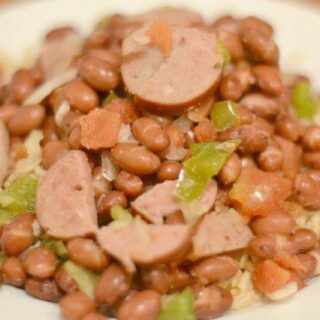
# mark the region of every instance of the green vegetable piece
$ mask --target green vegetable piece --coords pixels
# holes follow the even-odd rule
[[[218,173],[228,158],[235,150],[239,144],[239,140],[235,139],[227,142],[214,144],[209,143],[208,145],[203,147],[203,151],[198,152],[197,154],[191,157],[183,163],[184,168],[193,173],[194,175],[211,178]]]
[[[204,177],[199,176],[194,174],[186,169],[183,169],[180,175],[180,177],[177,186],[177,192],[180,197],[183,201],[190,202],[200,197],[201,196],[203,191],[206,187],[210,180],[210,178]]]
[[[132,216],[129,212],[128,210],[122,208],[122,207],[118,205],[113,205],[111,209],[111,216],[113,220],[118,221],[126,221],[130,222],[132,220]]]
[[[157,320],[196,320],[196,317],[194,309],[193,294],[190,288],[187,288],[181,293],[175,296],[171,299],[165,302],[159,315]]]
[[[224,66],[228,65],[231,61],[231,56],[229,52],[229,51],[225,45],[222,40],[218,39],[216,44],[217,52],[223,56],[224,64]]]
[[[8,187],[4,190],[0,192],[0,219],[1,223],[5,223],[12,218],[18,214],[22,212],[34,212],[35,206],[36,191],[38,184],[38,180],[31,176],[24,176],[26,177],[19,178]]]
[[[110,90],[107,96],[103,99],[102,104],[103,106],[109,103],[113,100],[119,97],[117,95],[113,90]]]
[[[312,95],[310,88],[310,83],[308,82],[300,82],[293,87],[292,94],[292,104],[295,111],[295,112],[299,118],[311,120],[315,115],[317,111],[319,106],[319,102],[316,97]]]
[[[89,270],[82,267],[70,260],[69,260],[64,263],[64,264],[62,268],[71,278],[75,280],[78,285],[79,289],[86,294],[91,298],[93,298],[96,285],[99,279],[99,275]]]
[[[211,111],[211,120],[213,124],[218,131],[224,131],[231,128],[236,127],[240,125],[240,117],[237,105],[231,101],[227,100],[215,103]]]
[[[55,253],[59,258],[64,260],[68,258],[68,252],[66,247],[63,241],[51,239],[48,237],[44,237],[41,241],[41,246],[50,249],[55,252]]]
[[[177,186],[177,193],[182,200],[186,202],[190,202],[199,198],[214,175],[218,174],[226,161],[229,157],[236,149],[239,146],[241,141],[238,138],[221,143],[204,143],[196,144],[191,147],[192,156],[184,162],[182,171]]]
[[[104,23],[107,23],[111,16],[109,15],[105,15],[101,17],[96,21],[95,27],[102,27],[106,24]]]

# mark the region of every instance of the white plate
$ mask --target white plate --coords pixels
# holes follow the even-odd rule
[[[18,62],[23,60],[25,49],[37,48],[41,37],[51,27],[66,23],[75,25],[84,32],[88,32],[96,19],[106,14],[115,12],[130,13],[140,12],[159,5],[172,5],[187,6],[202,13],[208,19],[228,13],[241,16],[253,14],[261,17],[271,22],[276,29],[277,39],[281,53],[281,65],[284,70],[300,72],[308,74],[313,81],[315,87],[320,91],[320,10],[284,2],[261,0],[215,0],[123,0],[57,0],[53,1],[26,2],[0,10],[0,53],[5,53]],[[294,297],[280,303],[259,305],[222,318],[228,320],[267,320],[272,319],[301,320],[316,320],[320,318],[319,303],[320,280],[314,279],[312,284]],[[59,312],[56,305],[36,300],[27,296],[24,291],[5,286],[0,291],[0,320],[59,320]]]

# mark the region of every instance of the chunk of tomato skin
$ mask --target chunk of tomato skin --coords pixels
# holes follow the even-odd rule
[[[258,263],[255,268],[252,274],[252,281],[254,285],[258,291],[264,294],[269,294],[274,292],[280,289],[286,285],[292,278],[292,273],[286,269],[280,266],[272,260],[265,260],[265,261]]]
[[[244,170],[229,192],[229,197],[231,204],[245,216],[266,216],[272,212],[276,212],[282,209],[285,201],[291,193],[292,187],[292,182],[289,180],[274,173],[262,171],[254,167]]]

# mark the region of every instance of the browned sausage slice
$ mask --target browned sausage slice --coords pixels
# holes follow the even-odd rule
[[[49,235],[57,238],[66,239],[92,234],[97,227],[97,216],[94,198],[94,192],[90,167],[86,154],[78,150],[74,150],[69,152],[61,158],[48,170],[40,184],[37,192],[36,201],[36,214],[41,226]]]
[[[223,253],[239,249],[245,248],[253,236],[251,231],[245,223],[244,219],[238,212],[231,208],[232,209],[225,209],[221,213],[213,212],[210,213],[205,216],[199,225],[197,230],[193,238],[193,251],[191,255],[191,259],[197,259],[204,257]]]
[[[115,222],[101,229],[97,233],[97,239],[102,248],[108,253],[117,259],[126,267],[128,271],[133,272],[135,269],[134,263],[141,264],[151,264],[169,259],[189,245],[191,240],[192,227],[186,224],[180,225],[162,225],[160,226],[148,224],[139,218],[135,218],[132,222]]]
[[[6,127],[2,121],[0,121],[0,188],[2,185],[3,181],[7,174],[9,162],[9,136],[8,131]]]
[[[152,40],[150,34],[150,29],[153,26],[146,26],[132,33],[123,41],[122,50],[122,55],[123,59],[121,69],[124,82],[130,92],[136,95],[137,103],[146,107],[154,110],[155,107],[159,110],[167,112],[176,112],[201,99],[208,94],[212,93],[219,81],[223,66],[223,59],[217,50],[217,43],[215,35],[206,31],[193,28],[170,26],[168,24],[169,31],[160,24],[162,30],[168,34],[156,36],[156,40],[163,46],[158,46]],[[164,46],[172,48],[169,54],[160,50]],[[173,44],[162,43],[170,40]]]
[[[155,224],[162,224],[164,218],[181,210],[181,202],[175,193],[177,181],[166,181],[156,185],[152,188],[140,196],[134,201],[132,203],[132,207],[136,213],[140,214],[145,219]],[[209,211],[212,207],[215,201],[217,190],[217,186],[215,181],[211,181],[199,201],[200,209],[199,215]]]

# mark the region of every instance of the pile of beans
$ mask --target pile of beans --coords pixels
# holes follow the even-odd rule
[[[254,265],[252,281],[258,293],[267,294],[272,291],[259,274],[259,269],[270,271],[270,282],[278,280],[272,262],[283,272],[287,272],[300,288],[305,285],[304,280],[314,275],[319,267],[317,234],[311,230],[300,228],[296,225],[297,212],[320,209],[320,127],[313,123],[302,122],[294,114],[290,105],[290,93],[293,85],[301,80],[301,76],[293,76],[285,83],[279,68],[279,50],[273,39],[273,29],[268,23],[254,17],[238,19],[228,16],[222,17],[210,25],[196,26],[214,33],[224,44],[230,53],[231,61],[225,68],[217,89],[210,101],[231,100],[239,107],[240,125],[219,133],[211,122],[206,98],[191,112],[184,110],[184,117],[189,119],[187,127],[175,123],[181,115],[155,114],[140,108],[133,97],[126,92],[120,73],[121,60],[120,49],[124,35],[132,26],[128,17],[115,15],[105,22],[99,24],[85,40],[81,54],[75,57],[71,64],[78,69],[78,76],[55,90],[39,104],[23,105],[25,99],[47,80],[45,72],[41,67],[41,56],[32,68],[16,70],[9,84],[0,87],[0,119],[6,124],[10,134],[10,153],[15,162],[26,156],[21,150],[26,136],[36,128],[42,131],[42,167],[47,170],[68,150],[81,149],[88,155],[92,171],[99,225],[104,226],[112,221],[110,210],[115,204],[127,210],[133,200],[157,183],[178,178],[184,161],[190,156],[190,146],[197,142],[225,141],[236,138],[241,139],[241,145],[226,162],[216,178],[218,185],[217,206],[232,206],[227,194],[244,169],[256,167],[268,174],[276,174],[290,179],[292,192],[283,210],[269,215],[247,219],[254,236],[245,251],[208,257],[198,261],[188,261],[186,253],[179,259],[166,264],[138,266],[135,276],[129,275],[122,265],[102,250],[94,239],[78,237],[65,242],[69,258],[79,265],[100,275],[92,298],[81,291],[77,283],[61,266],[61,260],[52,249],[38,246],[39,235],[34,233],[35,215],[31,213],[21,213],[1,228],[1,249],[7,258],[2,265],[1,278],[7,284],[24,288],[33,297],[44,300],[59,302],[63,318],[67,320],[102,320],[114,316],[121,320],[156,320],[161,309],[162,295],[179,292],[188,287],[193,288],[196,317],[200,320],[212,319],[232,308],[233,297],[230,291],[219,286],[220,282],[229,280],[241,270],[237,257],[247,252]],[[112,90],[118,96],[106,105],[109,110],[117,113],[130,131],[130,139],[135,140],[118,142],[113,148],[87,148],[82,135],[84,116],[95,110],[103,110],[107,93]],[[45,43],[58,42],[78,33],[71,26],[50,30],[45,39]],[[106,154],[118,164],[113,181],[105,180],[105,169],[101,163],[101,154]],[[165,220],[166,224],[186,223],[179,211]],[[64,100],[71,106],[58,124],[56,118]],[[86,129],[90,133],[92,126],[99,125],[95,119]],[[109,134],[110,125],[105,128],[105,135],[112,139]],[[88,141],[95,145],[101,142]]]

